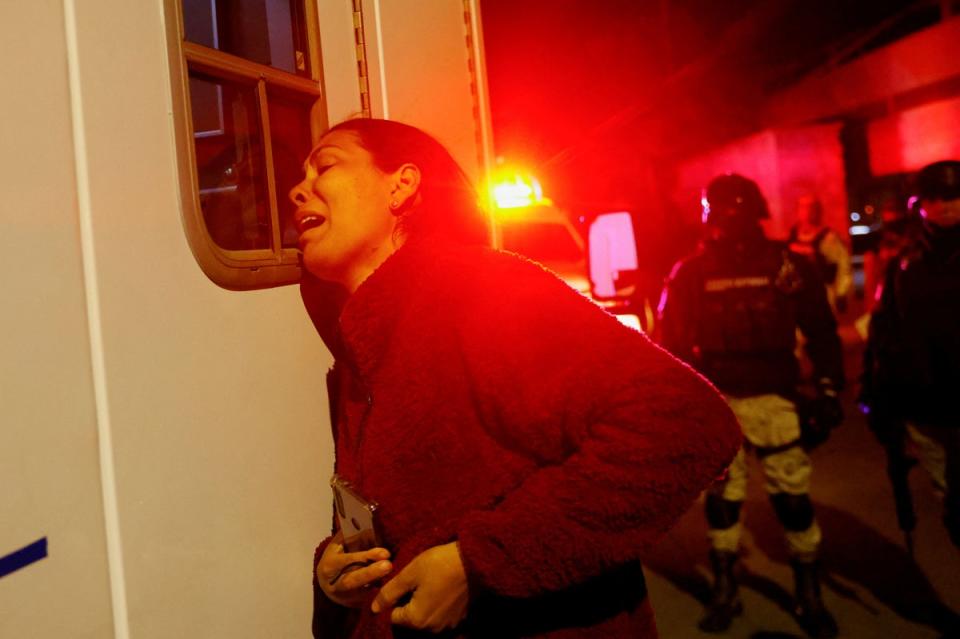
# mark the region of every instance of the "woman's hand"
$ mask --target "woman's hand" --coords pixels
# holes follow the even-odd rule
[[[392,570],[389,551],[383,548],[376,548],[365,551],[353,553],[344,552],[342,544],[342,533],[338,532],[326,547],[317,565],[316,572],[318,583],[325,594],[330,600],[345,607],[358,608],[363,606],[370,592],[369,588]]]
[[[382,587],[372,605],[373,613],[393,607],[406,593],[413,593],[406,605],[392,608],[391,621],[395,624],[412,628],[437,632],[454,628],[465,618],[468,605],[468,591],[466,575],[457,544],[454,542],[431,548],[418,555],[397,575]]]

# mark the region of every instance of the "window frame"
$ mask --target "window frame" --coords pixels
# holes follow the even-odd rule
[[[180,189],[181,218],[189,246],[202,271],[217,285],[230,290],[246,290],[272,287],[299,282],[301,271],[299,250],[281,246],[279,202],[286,194],[277,192],[269,114],[268,86],[314,99],[309,115],[312,147],[328,126],[316,3],[311,0],[302,0],[302,12],[309,76],[297,75],[185,40],[182,0],[164,0],[175,135],[178,180]],[[207,229],[201,206],[189,81],[191,70],[221,80],[255,88],[263,147],[263,157],[271,230],[271,249],[238,250],[226,249],[216,244]]]

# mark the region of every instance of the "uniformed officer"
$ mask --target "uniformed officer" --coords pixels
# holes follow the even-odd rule
[[[828,299],[834,309],[841,313],[845,311],[849,294],[852,289],[853,281],[850,251],[846,243],[836,231],[823,222],[823,205],[819,198],[809,192],[799,197],[796,204],[797,214],[797,221],[791,228],[787,241],[791,250],[808,258],[815,266],[827,290]]]
[[[960,383],[960,217],[960,161],[947,160],[930,164],[919,171],[914,180],[914,206],[922,221],[922,232],[889,264],[876,307],[872,313],[866,351],[861,400],[870,410],[869,424],[885,447],[901,446],[900,433],[903,424],[922,463],[944,495],[943,521],[953,543],[960,549],[960,424],[956,396]]]
[[[756,183],[738,174],[725,174],[713,179],[704,191],[702,220],[705,236],[698,253],[675,264],[660,301],[659,341],[669,350],[699,370],[724,393],[741,423],[746,442],[724,478],[708,491],[705,499],[715,583],[711,600],[699,625],[706,632],[722,632],[742,610],[733,570],[738,551],[741,530],[739,516],[747,485],[745,452],[756,452],[763,468],[770,500],[783,526],[795,576],[797,620],[811,637],[835,637],[838,627],[821,600],[816,558],[821,535],[808,494],[812,464],[805,449],[820,443],[843,418],[837,394],[844,381],[841,344],[822,281],[810,261],[791,252],[786,244],[767,239],[759,221],[769,216],[767,204]],[[797,328],[806,339],[805,349],[813,365],[817,396],[798,412],[799,367],[795,354]]]

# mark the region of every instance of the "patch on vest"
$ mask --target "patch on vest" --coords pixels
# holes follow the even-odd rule
[[[766,287],[770,285],[772,280],[767,276],[753,276],[755,277],[721,278],[707,279],[704,283],[704,292],[717,292],[736,289]]]

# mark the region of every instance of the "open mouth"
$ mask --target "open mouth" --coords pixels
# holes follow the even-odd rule
[[[326,218],[320,215],[314,214],[308,214],[296,220],[296,228],[299,234],[302,234],[309,230],[320,226],[325,223]]]

